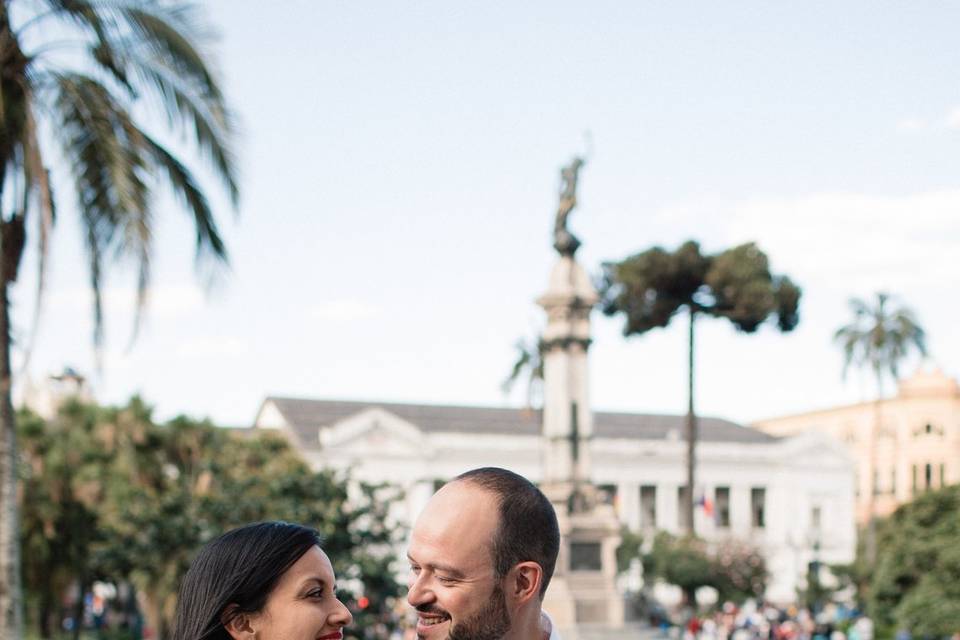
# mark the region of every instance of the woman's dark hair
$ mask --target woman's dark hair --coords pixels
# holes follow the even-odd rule
[[[204,546],[193,561],[182,582],[177,605],[172,640],[231,640],[223,622],[241,613],[255,613],[262,610],[270,594],[283,574],[313,546],[319,546],[319,535],[315,530],[295,524],[274,521],[251,524],[229,531]]]

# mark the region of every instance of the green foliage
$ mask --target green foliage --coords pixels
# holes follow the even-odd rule
[[[647,579],[661,579],[682,589],[688,602],[693,602],[695,591],[701,587],[710,586],[718,591],[720,599],[741,602],[748,598],[762,596],[768,579],[765,560],[758,550],[743,542],[729,541],[711,551],[702,539],[689,536],[676,537],[666,532],[659,532],[654,539],[650,553],[644,559],[644,574]]]
[[[867,560],[866,537],[867,532],[861,529],[858,533],[855,559],[851,564],[829,565],[829,569],[838,582],[835,592],[853,587],[858,608],[865,610],[875,564]]]
[[[236,165],[233,155],[234,122],[209,60],[209,31],[191,2],[142,0],[41,0],[33,2],[0,1],[0,254],[0,388],[4,388],[0,429],[0,494],[16,495],[16,429],[10,396],[14,376],[10,368],[10,289],[16,281],[28,239],[36,238],[39,257],[37,307],[44,291],[50,238],[66,197],[76,203],[77,222],[86,251],[93,302],[93,343],[99,348],[103,339],[102,281],[106,267],[112,261],[130,261],[137,269],[136,335],[151,280],[158,193],[165,188],[176,197],[192,223],[197,258],[209,258],[213,264],[226,263],[227,254],[212,208],[194,170],[171,150],[173,140],[202,157],[235,206],[239,198]],[[3,544],[0,557],[0,636],[21,637],[17,545]],[[38,472],[45,480],[60,472],[59,487],[30,487],[39,501],[52,500],[75,475],[57,462],[52,470]],[[18,516],[15,502],[7,499],[0,522],[0,539],[16,540]],[[52,519],[89,520],[81,493],[70,498],[71,514],[48,515],[31,524],[49,526]],[[86,567],[88,560],[76,554],[89,540],[69,541],[64,553]],[[27,542],[43,547],[45,537],[33,531]],[[27,571],[43,571],[31,557]],[[62,192],[53,190],[54,182],[71,187]],[[59,455],[59,445],[52,445],[51,455]]]
[[[875,307],[858,298],[851,299],[849,303],[853,318],[851,323],[837,330],[833,339],[844,351],[844,376],[851,364],[860,367],[867,367],[875,373],[879,387],[884,371],[897,378],[899,365],[913,347],[923,356],[927,353],[925,332],[919,325],[912,311],[908,307],[890,308],[893,298],[889,294],[877,292]]]
[[[135,397],[125,408],[104,408],[74,403],[63,407],[57,418],[48,422],[24,413],[19,421],[24,454],[23,548],[26,559],[25,576],[34,618],[42,637],[49,637],[50,621],[67,585],[75,579],[86,585],[92,578],[132,582],[146,602],[148,619],[162,638],[170,623],[181,578],[199,547],[225,530],[253,521],[279,519],[301,523],[319,529],[339,580],[341,597],[354,605],[355,624],[346,634],[361,634],[387,616],[401,589],[392,576],[393,550],[399,533],[390,524],[387,513],[398,492],[384,486],[360,485],[351,490],[346,479],[329,471],[312,472],[284,439],[275,435],[236,433],[182,417],[163,425],[153,423],[148,406]],[[359,596],[367,596],[371,605],[361,611],[354,604]]]
[[[766,587],[768,576],[765,559],[758,549],[742,542],[728,541],[718,548],[713,557],[715,580],[713,586],[718,590],[721,600],[740,602],[748,598],[758,598],[762,596]]]
[[[515,344],[516,358],[509,374],[500,385],[504,394],[508,394],[519,379],[524,378],[526,386],[526,403],[528,408],[533,408],[535,397],[539,395],[542,387],[544,376],[543,349],[542,337],[538,336],[532,340],[519,339]]]
[[[800,290],[788,277],[770,274],[768,257],[753,243],[742,244],[715,255],[703,255],[697,242],[687,241],[672,253],[658,246],[620,261],[604,264],[601,284],[602,308],[607,315],[621,313],[625,316],[624,335],[642,334],[652,329],[666,327],[677,312],[685,308],[694,312],[727,319],[740,331],[752,333],[771,316],[776,316],[779,330],[790,331],[797,325]]]
[[[708,556],[705,543],[700,539],[688,536],[675,537],[665,532],[659,532],[654,539],[648,563],[644,567],[649,569],[649,576],[661,579],[682,589],[689,604],[695,601],[694,595],[697,589],[704,586],[713,586],[715,575],[711,560]]]
[[[960,631],[960,486],[953,486],[922,495],[912,502],[902,506],[879,526],[878,555],[870,587],[869,609],[880,624],[907,629],[915,635],[931,637],[945,637]]]
[[[628,570],[634,559],[643,559],[643,554],[641,548],[643,542],[643,538],[642,534],[635,532],[628,527],[624,526],[621,530],[621,542],[616,551],[617,567],[618,573],[622,573]]]
[[[204,159],[235,205],[239,197],[236,165],[232,149],[235,125],[206,51],[211,34],[194,5],[189,2],[46,0],[23,10],[20,24],[12,20],[5,0],[0,8],[0,28],[6,36],[2,75],[11,86],[2,91],[3,141],[0,145],[0,193],[5,184],[16,185],[11,211],[2,211],[4,221],[22,226],[30,215],[38,218],[41,259],[47,251],[47,237],[55,221],[59,194],[51,189],[51,158],[59,155],[74,191],[87,252],[94,295],[95,342],[102,339],[101,279],[106,261],[117,257],[131,260],[138,267],[138,311],[142,308],[150,280],[153,248],[154,204],[158,190],[167,187],[192,219],[197,255],[225,262],[227,254],[211,206],[193,171],[165,145],[171,134],[193,144],[188,147]],[[4,285],[16,279],[16,264],[4,276]],[[30,34],[22,40],[21,29]],[[63,47],[74,49],[67,56]]]

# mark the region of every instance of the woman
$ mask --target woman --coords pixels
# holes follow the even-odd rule
[[[336,598],[334,573],[329,559],[320,548],[317,532],[302,526],[283,522],[263,522],[249,525],[230,531],[209,543],[197,555],[183,580],[179,595],[173,640],[299,640],[339,640],[342,636],[342,628],[352,622],[351,612]]]

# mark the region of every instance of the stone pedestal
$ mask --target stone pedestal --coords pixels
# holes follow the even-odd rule
[[[620,543],[618,518],[609,505],[596,505],[587,512],[570,514],[563,511],[564,504],[555,504],[561,531],[561,549],[554,575],[545,597],[544,608],[550,614],[565,640],[577,640],[583,628],[588,627],[614,630],[622,628],[624,621],[624,602],[615,587],[616,573],[616,550]]]

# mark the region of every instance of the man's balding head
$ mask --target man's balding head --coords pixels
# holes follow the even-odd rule
[[[482,489],[493,497],[497,508],[497,520],[491,543],[491,548],[495,575],[502,579],[517,563],[529,561],[536,562],[542,568],[543,576],[539,594],[542,600],[553,574],[559,550],[560,536],[555,510],[544,494],[533,484],[522,476],[502,468],[486,467],[464,472],[450,483],[466,483]]]

